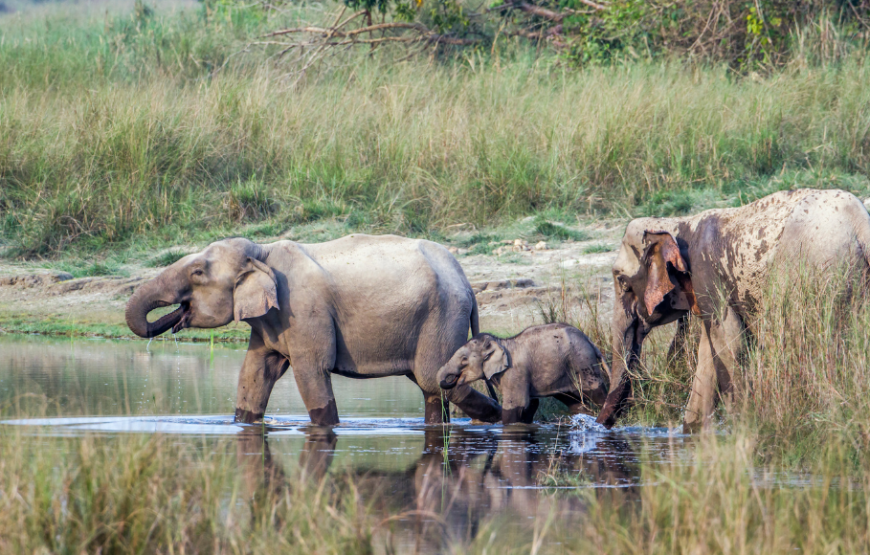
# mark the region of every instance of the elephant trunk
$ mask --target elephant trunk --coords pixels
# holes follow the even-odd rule
[[[610,390],[596,421],[610,430],[616,421],[630,406],[631,402],[632,386],[629,373],[633,371],[639,360],[641,345],[646,333],[645,327],[641,325],[638,318],[628,318],[627,326],[620,321],[615,321],[613,328],[613,357],[610,375]],[[619,315],[615,315],[618,320],[622,320]]]
[[[126,306],[125,316],[127,324],[131,331],[142,338],[151,338],[159,335],[180,323],[187,308],[183,305],[174,311],[165,315],[153,322],[148,322],[147,314],[158,308],[177,304],[179,295],[177,287],[166,287],[167,283],[165,276],[161,275],[139,287],[131,297]]]
[[[629,404],[628,400],[631,395],[631,383],[624,365],[621,361],[613,363],[613,371],[611,375],[611,380],[612,386],[604,401],[604,405],[596,420],[600,424],[609,429],[614,425],[618,417],[627,409]]]

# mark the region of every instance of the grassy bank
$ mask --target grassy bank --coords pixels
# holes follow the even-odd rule
[[[63,26],[51,18],[19,24],[4,18],[0,59],[6,70],[0,80],[0,231],[9,255],[33,257],[55,254],[69,247],[107,251],[134,244],[163,245],[235,233],[275,235],[307,221],[334,220],[345,229],[430,234],[457,222],[482,226],[540,212],[571,221],[579,214],[637,215],[686,212],[722,201],[742,203],[774,189],[803,185],[867,191],[870,166],[870,94],[864,85],[870,76],[861,56],[827,66],[793,68],[764,78],[741,77],[722,67],[686,67],[680,63],[642,64],[573,70],[515,47],[497,59],[483,55],[439,63],[417,58],[396,64],[384,58],[349,55],[344,64],[312,68],[296,86],[286,76],[289,69],[251,51],[230,57],[272,22],[210,20],[192,11],[180,16],[158,11],[150,15],[107,16]]]
[[[390,481],[379,481],[378,476],[334,470],[324,476],[271,455],[255,430],[252,437],[180,442],[169,437],[122,434],[116,437],[57,438],[26,435],[20,427],[5,427],[0,434],[0,548],[7,552],[102,553],[180,552],[189,553],[270,553],[274,552],[363,553],[399,552],[436,546],[454,553],[794,553],[865,553],[870,536],[867,489],[870,473],[864,464],[856,468],[848,447],[835,438],[826,442],[831,449],[795,473],[757,463],[755,433],[742,428],[727,436],[711,434],[698,438],[689,457],[642,469],[642,485],[617,489],[552,489],[539,495],[554,498],[574,497],[584,508],[583,513],[565,512],[557,502],[528,522],[510,522],[496,515],[482,518],[463,539],[439,536],[439,514],[465,499],[460,479],[442,478],[456,486],[416,499],[390,499]],[[541,485],[582,484],[584,475],[538,475]],[[433,519],[429,527],[409,524],[420,518]]]

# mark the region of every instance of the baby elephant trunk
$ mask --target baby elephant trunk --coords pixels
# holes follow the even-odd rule
[[[446,390],[451,389],[457,385],[459,380],[460,374],[461,373],[456,365],[449,362],[440,368],[436,376],[436,378],[441,388]]]

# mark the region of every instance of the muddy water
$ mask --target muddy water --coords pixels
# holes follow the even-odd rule
[[[560,520],[583,517],[590,497],[616,491],[630,498],[642,480],[640,467],[677,463],[686,457],[687,438],[663,429],[627,429],[606,433],[590,425],[479,426],[458,418],[448,428],[423,426],[423,399],[417,387],[404,377],[357,380],[333,376],[333,384],[342,424],[330,430],[311,428],[291,372],[278,382],[270,402],[265,427],[235,425],[232,420],[237,377],[244,355],[244,346],[215,346],[158,341],[53,340],[40,337],[0,336],[0,431],[21,425],[35,441],[52,435],[112,437],[123,434],[173,434],[179,442],[231,436],[238,444],[237,463],[255,473],[284,472],[294,467],[319,478],[331,472],[349,472],[359,477],[360,492],[371,491],[373,508],[394,517],[390,543],[401,551],[438,552],[474,542],[483,522],[496,517],[532,527],[537,519],[557,511]]]

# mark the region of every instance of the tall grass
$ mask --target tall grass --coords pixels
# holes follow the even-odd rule
[[[870,468],[855,465],[850,446],[838,435],[826,443],[831,448],[795,473],[758,463],[756,433],[741,426],[730,435],[704,434],[689,451],[662,464],[641,465],[642,484],[618,489],[540,490],[541,505],[533,522],[513,522],[499,514],[486,514],[485,507],[469,506],[467,515],[453,507],[478,486],[466,484],[461,476],[440,475],[437,463],[430,468],[432,484],[419,483],[416,496],[391,496],[391,481],[372,476],[337,471],[324,475],[288,468],[271,457],[263,443],[242,438],[178,442],[168,437],[132,435],[61,438],[4,430],[0,461],[0,547],[4,552],[99,553],[353,553],[418,552],[493,553],[794,553],[863,553],[870,540]],[[440,519],[468,517],[467,536],[449,539],[437,533]],[[583,484],[584,475],[547,475],[548,485]],[[546,503],[546,496],[576,496],[581,503]],[[430,527],[412,524],[420,517],[432,522]]]
[[[179,444],[166,437],[131,435],[109,439],[93,436],[64,440],[51,437],[41,441],[20,431],[6,429],[0,446],[0,549],[5,553],[264,553],[269,552],[370,553],[372,523],[351,482],[341,475],[332,476],[327,483],[299,472],[287,475],[257,457],[248,457],[244,440],[188,442]],[[237,448],[241,457],[230,456]]]
[[[286,67],[245,55],[214,75],[223,62],[206,62],[195,46],[229,58],[246,26],[199,21],[195,16],[156,16],[139,21],[133,18],[81,23],[63,29],[50,20],[17,31],[0,45],[0,59],[6,69],[0,79],[0,225],[6,243],[24,256],[48,254],[72,244],[94,247],[146,237],[163,243],[208,230],[227,231],[247,222],[269,221],[279,230],[320,218],[341,218],[351,227],[418,233],[456,222],[483,224],[545,210],[632,213],[644,202],[663,203],[687,190],[704,189],[730,194],[783,174],[777,188],[800,182],[817,186],[866,187],[865,175],[870,169],[870,95],[865,85],[870,75],[859,56],[835,65],[799,68],[759,80],[734,77],[727,69],[644,64],[574,71],[519,51],[495,61],[483,57],[441,64],[418,59],[396,64],[362,56],[348,59],[349,66],[316,69],[294,87],[285,77]]]
[[[700,439],[689,460],[675,461],[660,471],[645,470],[648,486],[639,488],[637,504],[600,503],[595,506],[584,529],[584,538],[573,540],[578,553],[601,552],[635,554],[743,553],[752,554],[809,553],[867,553],[870,539],[868,503],[870,476],[866,467],[855,471],[845,453],[848,449],[838,450],[807,465],[802,472],[790,473],[758,464],[754,434],[744,429],[727,438],[710,433]],[[838,440],[831,445],[845,446]]]

